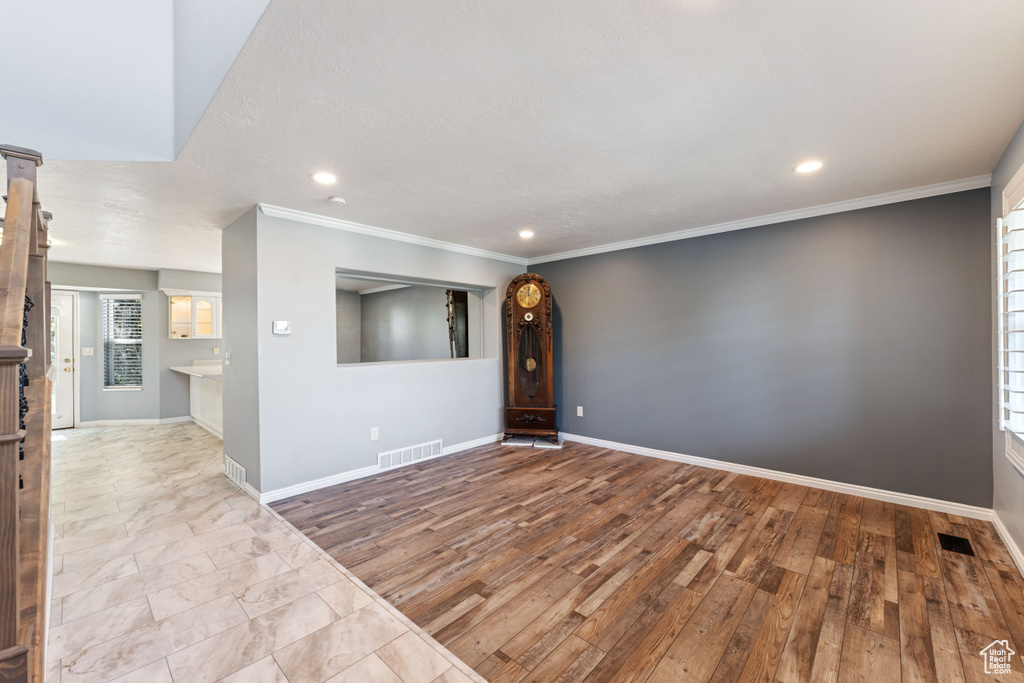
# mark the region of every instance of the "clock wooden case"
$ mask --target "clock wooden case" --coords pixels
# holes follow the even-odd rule
[[[506,409],[505,439],[513,437],[544,438],[558,443],[553,387],[552,298],[549,286],[541,276],[533,273],[525,273],[514,278],[507,289],[506,304],[506,335],[508,354],[508,403]]]

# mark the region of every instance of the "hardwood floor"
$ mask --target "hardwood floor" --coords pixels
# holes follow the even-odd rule
[[[570,443],[560,451],[489,446],[287,499],[273,505],[279,513],[489,681],[779,681],[1024,681],[1024,665],[1014,657],[1012,677],[986,675],[979,651],[993,641],[1006,639],[1017,653],[1024,647],[1024,581],[990,523],[815,489]],[[937,532],[970,538],[976,557],[940,549]]]

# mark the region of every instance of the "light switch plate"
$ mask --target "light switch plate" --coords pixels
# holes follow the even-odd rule
[[[274,335],[290,335],[291,331],[290,325],[290,321],[273,321],[273,331],[272,329]]]
[[[219,355],[220,351],[220,348],[216,346],[214,346],[213,349],[213,355]]]
[[[81,356],[94,356],[94,347],[81,347]]]

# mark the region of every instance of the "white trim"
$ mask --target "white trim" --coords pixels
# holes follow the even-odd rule
[[[994,512],[990,509],[903,493],[789,473],[649,448],[564,433],[560,434],[565,440],[688,464],[822,489],[836,492],[967,517],[991,521]]]
[[[106,392],[117,392],[124,391],[128,392],[135,391],[143,391],[143,386],[139,385],[116,385],[114,386],[104,386],[102,390]]]
[[[73,371],[73,428],[78,428],[81,424],[81,399],[80,375],[81,361],[79,307],[79,291],[57,286],[51,286],[51,309],[52,307],[52,294],[56,292],[72,296],[72,317]]]
[[[403,242],[484,258],[507,262],[523,266],[527,266],[527,259],[410,234],[296,210],[262,203],[257,206],[267,216],[282,218],[308,224],[317,225],[380,238]]]
[[[1024,200],[1024,166],[1022,166],[1014,174],[1004,187],[1002,195],[1002,214],[1004,217],[1019,204]]]
[[[259,494],[258,499],[261,504],[265,504],[293,496],[334,485],[374,475],[384,471],[390,471],[394,468],[382,471],[377,464],[367,467],[351,470],[326,477]],[[500,441],[503,435],[499,433],[456,444],[443,448],[441,457]]]
[[[223,432],[222,428],[208,421],[196,416],[191,416],[191,420],[204,429],[221,439],[223,439]]]
[[[995,527],[1000,537],[1015,563],[1019,571],[1024,575],[1024,553],[1017,544],[997,513],[993,510],[991,521]]]
[[[701,227],[696,227],[675,232],[552,254],[529,259],[529,265],[585,256],[720,233],[833,214],[986,187],[991,186],[991,174],[959,180],[827,204]]]
[[[476,439],[456,444],[443,448],[442,455],[444,456],[501,441],[503,437],[503,432],[498,434],[490,435]]]
[[[251,498],[260,503],[260,492],[251,485],[247,481],[242,489],[245,494],[246,494]]]
[[[338,484],[370,476],[381,472],[380,468],[376,465],[348,471],[322,478],[301,483],[260,494],[258,499],[261,504],[265,504],[293,496]]]
[[[155,419],[132,419],[110,420],[97,420],[81,422],[78,426],[82,428],[97,427],[119,426],[140,425],[161,425],[192,422],[193,420],[191,416],[184,416],[180,417]]]
[[[1020,474],[1024,476],[1024,458],[1011,447],[1004,448],[1004,453],[1007,459]]]

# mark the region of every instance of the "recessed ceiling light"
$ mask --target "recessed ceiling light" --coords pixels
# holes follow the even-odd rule
[[[316,172],[311,175],[311,178],[318,183],[327,185],[334,184],[337,179],[334,174],[327,172]]]
[[[795,172],[803,174],[814,172],[822,168],[824,164],[820,161],[814,160],[812,161],[803,162],[794,168]]]
[[[527,229],[520,231],[519,235],[521,238],[528,239],[534,237],[534,231]]]
[[[338,196],[330,196],[328,201],[335,204],[346,204],[346,200],[342,197]]]

